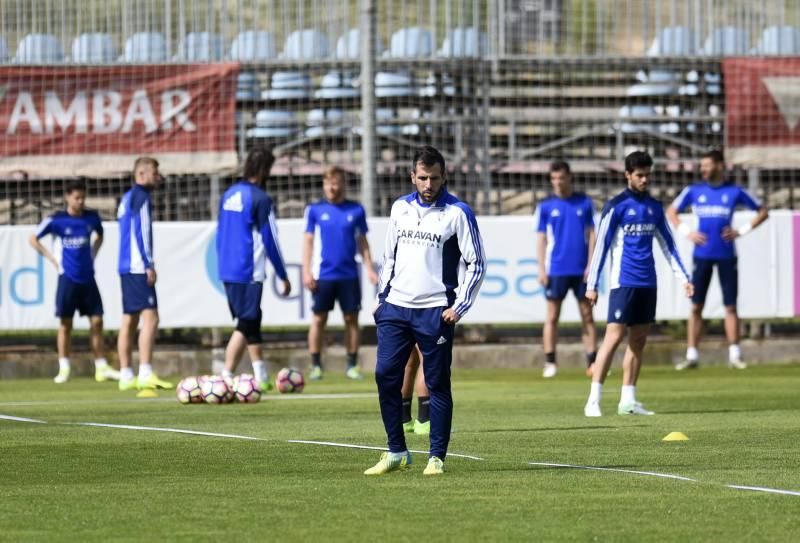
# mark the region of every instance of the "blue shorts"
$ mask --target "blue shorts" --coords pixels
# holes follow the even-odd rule
[[[607,322],[623,324],[630,326],[655,323],[655,319],[657,300],[657,289],[646,287],[619,287],[610,291]]]
[[[103,310],[102,300],[94,277],[88,283],[79,283],[75,282],[62,273],[58,279],[58,283],[56,295],[56,317],[69,319],[73,318],[76,309],[81,316],[103,316]]]
[[[121,280],[123,313],[126,314],[136,314],[147,309],[157,309],[158,305],[155,287],[148,285],[146,274],[131,274],[120,275]]]
[[[571,289],[578,300],[582,300],[585,296],[586,292],[586,283],[582,274],[578,276],[548,276],[548,284],[545,293],[546,299],[552,301],[563,301],[566,297]]]
[[[334,307],[335,301],[339,300],[339,305],[343,313],[347,314],[358,313],[361,308],[361,286],[359,277],[350,279],[328,280],[317,280],[317,290],[312,295],[313,302],[312,311],[316,314],[330,312]]]
[[[262,318],[261,301],[262,301],[263,283],[259,282],[243,283],[225,282],[224,285],[229,307],[231,314],[234,319],[255,320],[260,323]]]
[[[728,306],[736,306],[738,294],[738,259],[735,257],[731,259],[694,259],[693,266],[692,281],[694,285],[694,294],[691,302],[696,305],[704,305],[710,284],[714,267],[716,266],[723,296],[723,305]]]

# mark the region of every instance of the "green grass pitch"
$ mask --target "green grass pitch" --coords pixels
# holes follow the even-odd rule
[[[620,417],[615,414],[620,373],[617,368],[605,387],[604,418],[590,420],[581,415],[589,381],[575,370],[544,383],[537,370],[458,370],[454,372],[455,410],[451,452],[479,456],[481,461],[450,457],[443,478],[423,478],[425,455],[416,454],[411,470],[370,479],[361,474],[377,460],[380,452],[288,443],[294,439],[382,446],[385,442],[372,380],[354,384],[328,372],[323,382],[310,384],[302,395],[250,405],[179,405],[170,391],[153,400],[136,400],[134,393],[118,393],[112,384],[79,379],[59,387],[45,380],[0,382],[0,414],[48,421],[46,425],[0,419],[0,541],[328,541],[481,541],[492,540],[561,541],[788,541],[799,537],[800,496],[731,489],[730,484],[800,491],[798,366],[773,366],[735,372],[713,367],[679,374],[667,368],[645,368],[637,395],[659,414],[653,417]],[[75,422],[111,423],[257,436],[261,441],[69,425]],[[532,466],[527,462],[546,462],[664,473],[697,479],[693,482],[626,473]],[[673,430],[685,432],[690,441],[666,443],[660,439]],[[411,435],[408,442],[411,449],[427,449],[427,438]],[[309,398],[312,394],[358,393],[355,397]]]

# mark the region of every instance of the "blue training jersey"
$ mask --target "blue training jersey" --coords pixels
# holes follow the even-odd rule
[[[287,280],[287,273],[278,242],[278,236],[272,199],[263,189],[247,181],[240,180],[229,188],[224,194],[220,206],[216,239],[219,277],[222,281],[240,283],[263,282],[266,277],[266,257],[269,259],[278,277],[283,280]]]
[[[325,280],[353,279],[358,277],[358,269],[355,257],[358,251],[357,238],[366,234],[368,230],[365,211],[360,203],[347,200],[335,204],[324,200],[309,205],[306,209],[306,222],[305,233],[314,234],[318,231],[321,245],[321,260],[318,279]]]
[[[594,229],[593,205],[591,199],[584,194],[575,192],[566,199],[553,195],[542,201],[539,205],[537,231],[546,235],[547,242],[546,267],[548,276],[583,276],[588,260],[588,230]]]
[[[598,228],[597,241],[592,258],[587,285],[587,290],[596,290],[601,272],[607,257],[610,265],[610,289],[621,287],[657,287],[657,281],[653,251],[653,241],[656,240],[677,277],[686,282],[690,280],[678,253],[672,233],[667,223],[662,204],[646,193],[640,193],[627,189],[607,203],[603,210]]]
[[[130,274],[144,274],[146,269],[154,267],[153,258],[152,207],[150,189],[135,183],[132,188],[122,196],[118,209],[117,216],[119,223],[120,244],[119,248],[118,269],[119,275]]]
[[[727,241],[722,238],[722,232],[725,227],[730,227],[734,211],[739,206],[754,210],[760,209],[761,204],[745,190],[732,182],[728,182],[717,185],[701,182],[686,186],[671,205],[680,213],[691,207],[698,218],[698,231],[706,235],[707,239],[706,243],[702,245],[695,245],[693,254],[694,258],[708,259],[730,259],[736,256],[735,245],[734,241]]]
[[[77,283],[86,283],[92,280],[94,273],[93,260],[91,246],[91,235],[93,231],[99,236],[103,236],[103,229],[101,219],[98,213],[92,210],[85,210],[81,215],[73,216],[65,211],[60,211],[52,215],[39,224],[36,234],[37,240],[49,234],[54,237],[54,256],[60,264],[60,273]]]

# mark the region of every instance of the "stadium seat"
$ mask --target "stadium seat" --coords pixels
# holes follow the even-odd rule
[[[20,41],[15,58],[16,62],[22,64],[38,64],[59,63],[64,61],[64,52],[61,44],[55,36],[48,34],[28,34]]]
[[[256,115],[256,127],[247,130],[246,136],[250,138],[285,138],[292,137],[296,132],[296,117],[294,112],[279,110],[259,110]]]
[[[246,31],[237,35],[231,45],[230,56],[233,60],[254,62],[275,59],[278,55],[274,37],[272,33],[265,31]]]
[[[433,40],[431,32],[417,27],[399,29],[391,37],[390,49],[382,56],[394,58],[421,58],[430,57],[433,52]],[[378,72],[375,77],[375,94],[379,97],[396,97],[411,96],[417,94],[413,75],[408,71],[399,71],[395,72]]]
[[[345,116],[345,112],[340,109],[331,108],[329,109],[315,109],[310,111],[306,118],[306,123],[308,127],[305,131],[305,137],[336,136],[341,136],[346,132],[343,123]]]
[[[257,100],[260,96],[260,91],[258,78],[256,73],[243,71],[238,74],[237,85],[236,100]]]
[[[0,61],[4,61],[8,59],[8,50],[7,43],[4,37],[0,35]]]
[[[123,62],[145,63],[166,61],[167,57],[166,43],[163,35],[159,33],[149,32],[141,32],[133,35],[126,40],[123,56]]]
[[[179,46],[178,60],[182,60],[190,62],[211,62],[223,60],[224,55],[224,44],[223,39],[220,35],[207,32],[193,32],[188,34]]]
[[[314,92],[315,98],[331,99],[356,97],[360,96],[360,91],[356,86],[356,81],[352,74],[347,72],[335,71],[331,71],[324,75],[321,82],[320,89]]]
[[[760,55],[795,55],[800,54],[800,30],[790,26],[770,26],[765,29],[760,40],[754,49],[753,53]]]
[[[660,30],[647,52],[647,56],[653,57],[664,56],[691,56],[696,53],[698,45],[695,32],[683,26],[677,26],[673,27],[666,27]]]
[[[337,39],[335,54],[337,59],[359,59],[361,52],[361,38],[359,29],[355,28],[348,31]],[[375,50],[376,56],[382,56],[384,49],[383,44],[379,36],[376,35]]]
[[[75,38],[72,44],[72,61],[79,63],[109,63],[115,61],[117,54],[112,38],[109,34],[102,33],[85,33]]]
[[[322,32],[310,29],[291,32],[286,39],[280,59],[304,61],[327,58],[330,54],[328,39]],[[301,99],[311,96],[311,78],[307,73],[296,71],[280,71],[274,73],[271,78],[271,88],[262,93],[263,99]]]
[[[705,55],[721,56],[728,56],[743,55],[747,54],[749,46],[749,40],[747,31],[736,27],[729,26],[717,29],[707,38],[702,51]]]
[[[489,50],[489,44],[487,35],[483,32],[479,32],[473,27],[466,27],[464,28],[456,28],[448,32],[443,41],[441,49],[437,52],[437,56],[453,58],[476,57],[481,57],[487,54]]]

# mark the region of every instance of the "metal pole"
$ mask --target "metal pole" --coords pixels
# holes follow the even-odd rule
[[[362,164],[361,187],[361,202],[368,216],[374,215],[375,209],[376,153],[375,98],[374,79],[375,73],[376,11],[375,0],[361,0],[360,28],[361,46],[361,106],[362,128]]]

